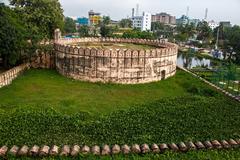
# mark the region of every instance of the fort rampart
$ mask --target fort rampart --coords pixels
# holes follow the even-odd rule
[[[145,83],[162,80],[172,76],[176,73],[176,65],[178,49],[177,45],[160,40],[129,39],[100,38],[81,38],[79,39],[61,39],[56,42],[54,46],[55,52],[56,69],[63,75],[74,79],[87,81],[94,82],[105,82],[126,84],[130,84]],[[136,50],[127,48],[125,49],[101,49],[92,47],[92,48],[83,47],[75,44],[84,42],[89,43],[97,42],[102,43],[128,43],[145,45],[154,46],[154,49],[142,49]]]

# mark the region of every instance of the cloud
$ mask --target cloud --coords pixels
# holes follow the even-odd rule
[[[167,12],[178,17],[185,13],[188,5],[190,9],[189,16],[196,18],[203,19],[205,12],[205,8],[208,8],[209,12],[209,20],[214,20],[218,21],[223,20],[229,20],[236,24],[240,24],[240,10],[238,9],[240,5],[240,0],[200,0],[202,1],[196,0],[163,0],[116,0],[118,1],[112,0],[60,0],[61,4],[62,4],[65,11],[65,15],[70,16],[87,16],[87,12],[92,9],[105,15],[110,15],[114,19],[119,19],[124,18],[131,15],[131,8],[135,7],[137,3],[140,5],[140,11],[145,11],[150,12],[153,14],[159,12]]]

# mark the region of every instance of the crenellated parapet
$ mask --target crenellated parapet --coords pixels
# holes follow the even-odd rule
[[[165,42],[164,40],[155,40],[133,39],[128,39],[100,38],[78,38],[74,39],[62,39],[58,40],[55,44],[56,67],[59,72],[64,75],[71,78],[88,81],[95,82],[106,82],[128,84],[145,83],[154,81],[158,81],[169,77],[174,75],[176,71],[176,65],[178,49],[178,46],[172,43]],[[118,49],[114,48],[110,49],[87,48],[81,45],[81,43],[129,43],[136,44],[153,46],[154,49],[138,49],[140,50],[127,48]]]

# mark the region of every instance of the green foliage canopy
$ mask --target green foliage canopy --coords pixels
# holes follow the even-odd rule
[[[64,22],[63,11],[61,7],[61,5],[58,0],[10,0],[10,4],[14,6],[15,6],[15,10],[22,16],[22,19],[26,25],[28,29],[29,37],[31,39],[35,39],[36,37],[38,41],[40,41],[44,39],[52,39],[54,36],[54,30],[57,28],[63,29]]]
[[[15,64],[20,58],[22,49],[24,48],[24,45],[26,45],[26,41],[25,37],[26,31],[24,25],[21,21],[19,17],[13,10],[8,7],[4,5],[1,5],[0,8],[0,55],[3,59],[4,67],[7,68]]]
[[[175,35],[175,37],[177,41],[182,41],[180,42],[186,41],[190,38],[193,37],[196,32],[196,30],[195,26],[191,23],[191,24],[182,25],[178,25],[176,28],[176,30],[178,34]]]
[[[155,36],[161,38],[167,38],[171,39],[173,38],[174,28],[168,25],[164,25],[163,23],[157,22],[152,22],[152,31],[153,31]]]
[[[136,30],[127,31],[123,33],[122,37],[125,38],[133,38],[148,39],[153,39],[155,38],[153,34],[153,33],[146,31],[142,31],[135,29]]]
[[[65,21],[64,26],[64,32],[67,33],[75,33],[76,31],[76,25],[75,21],[71,18],[70,17],[66,17],[64,23]]]
[[[45,46],[39,45],[46,40],[52,39],[54,36],[54,29],[58,28],[62,29],[64,24],[63,17],[63,11],[60,4],[58,0],[10,0],[10,4],[14,7],[9,8],[1,4],[1,18],[1,24],[0,28],[1,44],[0,55],[3,59],[5,68],[15,65],[20,58],[22,53],[27,56],[28,56],[36,52],[36,50]]]
[[[111,22],[111,18],[108,16],[103,16],[102,23],[101,21],[100,28],[100,33],[102,37],[111,37],[113,34],[114,28],[108,24],[112,23]]]
[[[197,31],[198,33],[197,39],[200,40],[204,41],[206,43],[210,43],[211,39],[212,41],[213,35],[212,37],[213,33],[210,27],[209,27],[207,22],[205,20],[204,22],[200,22],[197,27]]]
[[[132,23],[131,19],[122,19],[119,24],[120,27],[123,28],[131,28],[132,27]]]
[[[83,25],[82,27],[81,25],[78,31],[80,36],[83,37],[88,37],[89,35],[90,30],[89,26]]]
[[[232,51],[236,52],[234,61],[239,64],[240,64],[240,26],[232,26],[234,27],[226,28],[225,32],[226,38],[226,42],[225,40],[226,45],[231,47],[232,49]],[[231,51],[230,50],[231,55],[230,56],[231,59],[232,57],[233,56]]]

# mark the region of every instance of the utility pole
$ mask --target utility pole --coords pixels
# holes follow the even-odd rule
[[[218,48],[219,36],[220,27],[219,25],[217,32],[217,37],[215,46],[215,50],[219,49]]]
[[[208,8],[206,8],[205,11],[205,15],[204,20],[207,21],[208,15]]]
[[[189,6],[187,6],[186,18],[187,17],[189,16]]]
[[[136,16],[139,16],[139,4],[137,4],[136,7]]]

